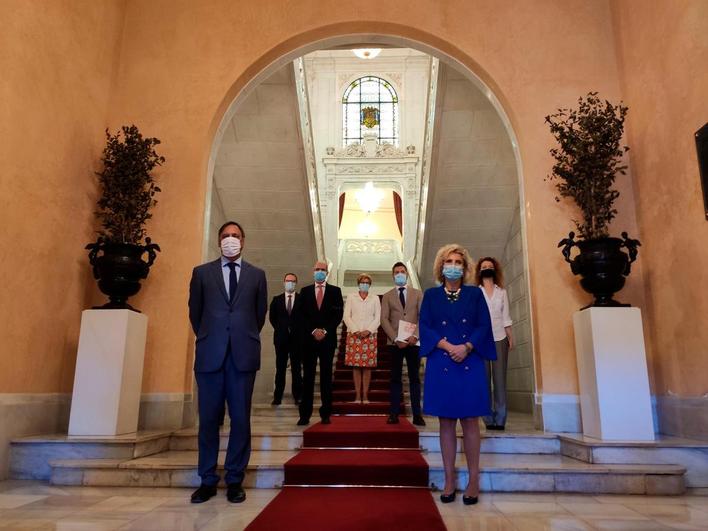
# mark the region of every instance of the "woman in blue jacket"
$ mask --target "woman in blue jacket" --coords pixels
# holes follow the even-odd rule
[[[462,500],[467,506],[477,503],[479,484],[480,434],[478,417],[490,414],[489,390],[485,370],[485,360],[497,359],[489,313],[483,294],[478,287],[467,285],[472,282],[474,265],[466,249],[456,244],[443,246],[437,253],[433,267],[434,279],[443,285],[426,290],[420,311],[420,356],[427,356],[424,391],[423,413],[439,417],[441,449],[445,474],[445,483],[441,499],[444,504],[455,500],[456,423],[459,418],[463,431],[464,447],[470,478]]]

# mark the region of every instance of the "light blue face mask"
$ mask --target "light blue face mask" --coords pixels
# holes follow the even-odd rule
[[[407,275],[404,273],[397,273],[394,277],[394,281],[397,286],[405,286],[405,285],[407,281]]]
[[[294,281],[287,281],[284,283],[285,289],[285,291],[289,293],[293,293],[295,291],[296,287],[296,282]]]
[[[361,292],[368,293],[370,285],[367,283],[360,283],[359,285],[359,289]]]
[[[326,280],[327,275],[326,271],[323,271],[319,270],[314,272],[314,280],[317,282],[322,282]]]
[[[444,265],[442,272],[444,277],[449,280],[453,281],[462,278],[463,274],[463,269],[461,266],[451,265]]]

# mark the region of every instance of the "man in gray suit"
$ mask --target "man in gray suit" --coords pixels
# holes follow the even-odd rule
[[[381,325],[387,335],[389,347],[392,354],[392,361],[390,395],[390,413],[387,423],[392,424],[398,423],[402,390],[402,375],[403,359],[407,364],[410,386],[411,406],[413,414],[413,424],[425,427],[425,422],[422,416],[420,401],[421,396],[419,371],[420,367],[419,348],[416,344],[419,338],[418,327],[419,316],[423,295],[421,291],[409,286],[407,267],[401,262],[397,262],[392,269],[395,287],[383,295],[381,309]],[[415,324],[415,333],[405,338],[398,338],[400,320]]]
[[[225,462],[227,498],[230,502],[237,503],[244,501],[246,496],[242,484],[251,449],[250,417],[251,401],[256,372],[260,367],[260,332],[265,322],[267,307],[267,285],[264,271],[244,261],[241,255],[245,237],[242,226],[230,220],[219,229],[219,239],[222,256],[217,260],[195,267],[191,279],[188,307],[191,325],[196,336],[195,373],[198,389],[199,420],[198,443],[199,452],[198,471],[202,484],[191,496],[191,503],[202,503],[214,497],[220,477],[216,471],[220,437],[219,432],[224,410],[224,402],[228,405],[231,426]]]

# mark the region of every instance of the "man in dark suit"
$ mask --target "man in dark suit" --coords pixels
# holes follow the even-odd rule
[[[320,388],[322,405],[319,412],[323,424],[329,424],[332,406],[332,373],[334,352],[337,346],[337,328],[343,317],[343,300],[340,288],[326,283],[328,267],[325,262],[317,261],[313,269],[315,283],[301,289],[297,305],[298,319],[297,324],[301,339],[301,351],[304,374],[303,392],[299,410],[300,417],[297,425],[308,425],[313,409],[314,385],[318,359],[320,364]]]
[[[272,299],[269,310],[269,320],[274,330],[273,338],[276,354],[276,367],[274,397],[271,405],[280,405],[285,387],[288,358],[290,360],[292,377],[292,394],[296,404],[299,404],[302,391],[302,372],[298,340],[295,323],[297,318],[295,310],[297,276],[293,273],[287,273],[284,278],[284,293],[276,296]]]
[[[220,437],[219,432],[226,401],[231,424],[225,462],[227,498],[230,502],[238,503],[244,501],[246,496],[241,485],[250,456],[251,445],[250,420],[251,401],[256,372],[260,367],[260,332],[265,322],[267,307],[267,285],[264,271],[242,260],[241,254],[245,237],[244,231],[238,223],[229,221],[219,229],[219,239],[222,255],[219,259],[194,268],[190,285],[189,304],[189,317],[196,339],[195,372],[198,389],[199,424],[198,441],[199,454],[198,469],[202,484],[191,496],[192,503],[202,503],[214,496],[220,478],[216,471]]]

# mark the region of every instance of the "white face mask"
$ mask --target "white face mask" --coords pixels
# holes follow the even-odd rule
[[[220,244],[222,253],[226,258],[232,258],[239,255],[241,248],[241,242],[237,237],[229,236],[222,239]]]

